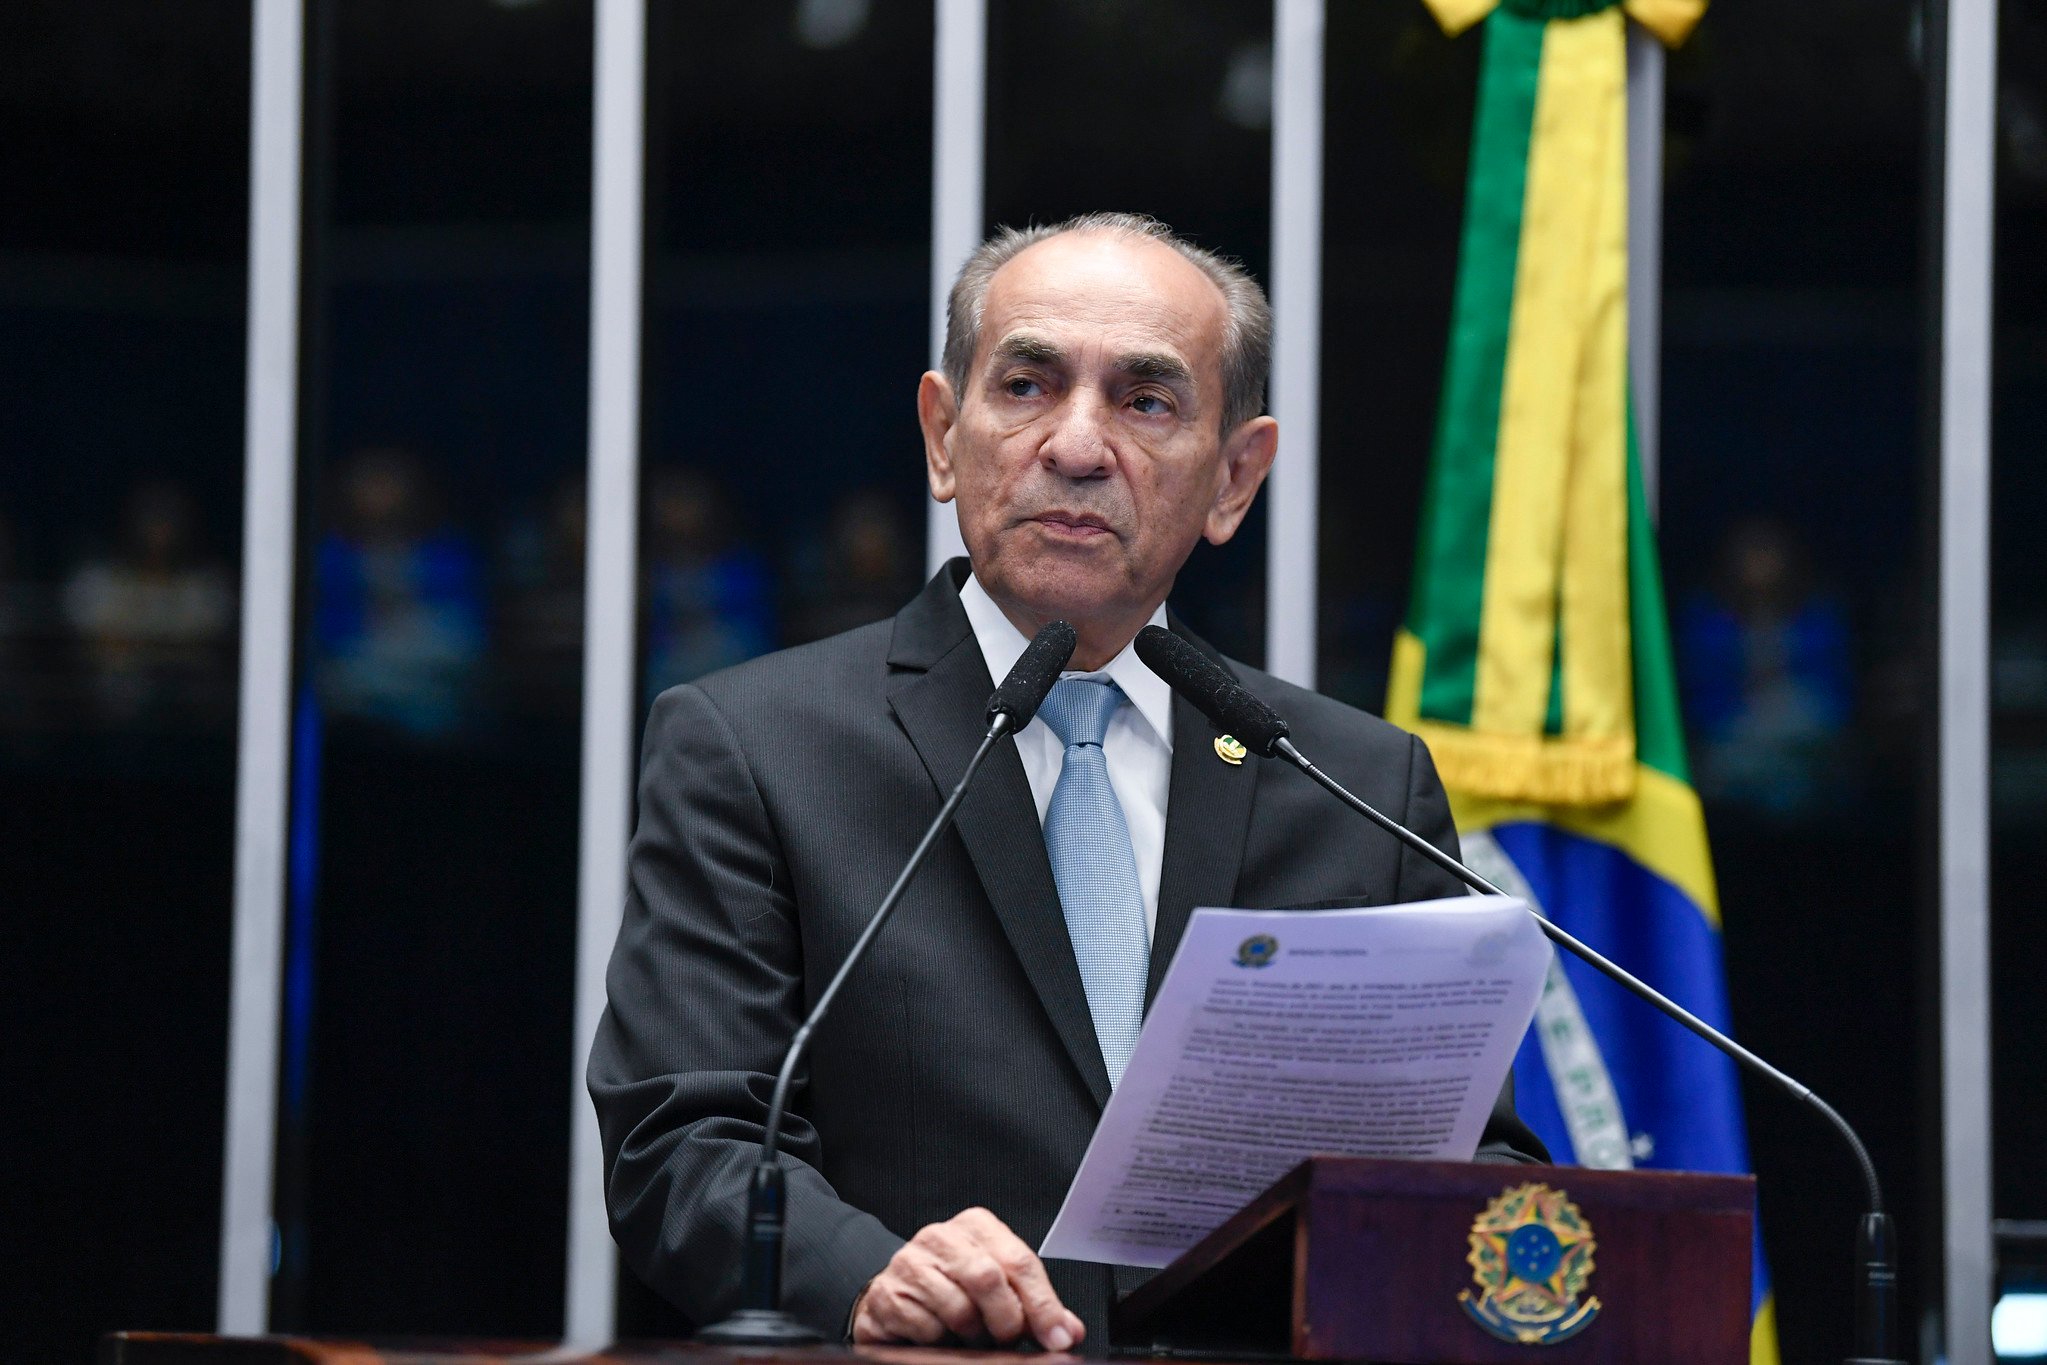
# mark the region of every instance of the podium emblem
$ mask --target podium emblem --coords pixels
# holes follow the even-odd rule
[[[1594,1232],[1565,1192],[1538,1182],[1507,1188],[1477,1216],[1470,1231],[1468,1260],[1479,1292],[1461,1290],[1459,1300],[1474,1323],[1494,1337],[1514,1344],[1551,1345],[1571,1339],[1593,1321],[1602,1306],[1596,1296],[1582,1296],[1593,1271]]]

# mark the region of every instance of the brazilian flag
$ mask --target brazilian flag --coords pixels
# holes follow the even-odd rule
[[[1655,544],[1646,506],[1627,387],[1626,14],[1676,42],[1699,16],[1701,0],[1428,0],[1448,29],[1482,22],[1484,49],[1449,349],[1407,621],[1396,642],[1386,715],[1426,739],[1449,792],[1467,857],[1477,869],[1718,1027],[1728,1027],[1716,892],[1700,803],[1689,779]],[[1594,1167],[1747,1172],[1749,1161],[1735,1064],[1578,962],[1559,959],[1515,1069],[1520,1110],[1558,1157]],[[1778,1360],[1768,1275],[1757,1244],[1752,1362]]]

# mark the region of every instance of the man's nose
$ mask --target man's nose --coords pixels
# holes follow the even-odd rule
[[[1050,472],[1068,479],[1084,479],[1104,477],[1114,468],[1115,457],[1107,436],[1107,427],[1112,415],[1102,395],[1090,387],[1075,388],[1057,413],[1054,426],[1041,447],[1040,460]]]

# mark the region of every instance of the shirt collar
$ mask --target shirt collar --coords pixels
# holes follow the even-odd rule
[[[1172,694],[1170,686],[1136,657],[1134,643],[1126,645],[1104,668],[1090,672],[1065,671],[1061,677],[1105,678],[1117,685],[1169,752],[1172,746]],[[960,591],[960,598],[992,678],[999,683],[1019,659],[1029,643],[974,576],[970,573]],[[1155,610],[1148,624],[1166,626],[1163,604]]]

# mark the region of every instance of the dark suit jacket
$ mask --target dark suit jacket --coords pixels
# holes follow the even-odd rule
[[[602,1127],[610,1220],[626,1259],[643,1278],[700,1323],[721,1318],[737,1301],[746,1188],[775,1074],[797,1023],[867,921],[977,745],[992,681],[957,595],[968,566],[956,559],[895,619],[739,666],[662,694],[647,728],[628,899],[587,1079]],[[1110,1092],[1025,773],[1012,745],[1002,745],[814,1040],[784,1136],[788,1183],[785,1307],[835,1337],[859,1291],[915,1229],[977,1205],[991,1209],[1034,1247],[1047,1232]],[[1149,978],[1154,992],[1194,907],[1398,903],[1458,893],[1456,882],[1343,809],[1291,767],[1255,757],[1230,767],[1213,752],[1214,728],[1184,701],[1176,701],[1167,831]],[[1238,679],[1289,717],[1301,748],[1367,800],[1454,851],[1448,803],[1421,743],[1378,719],[1237,664]],[[1102,1343],[1110,1301],[1143,1274],[1055,1260],[1048,1268],[1057,1291]],[[1497,1159],[1535,1159],[1543,1150],[1502,1096],[1482,1150]]]

